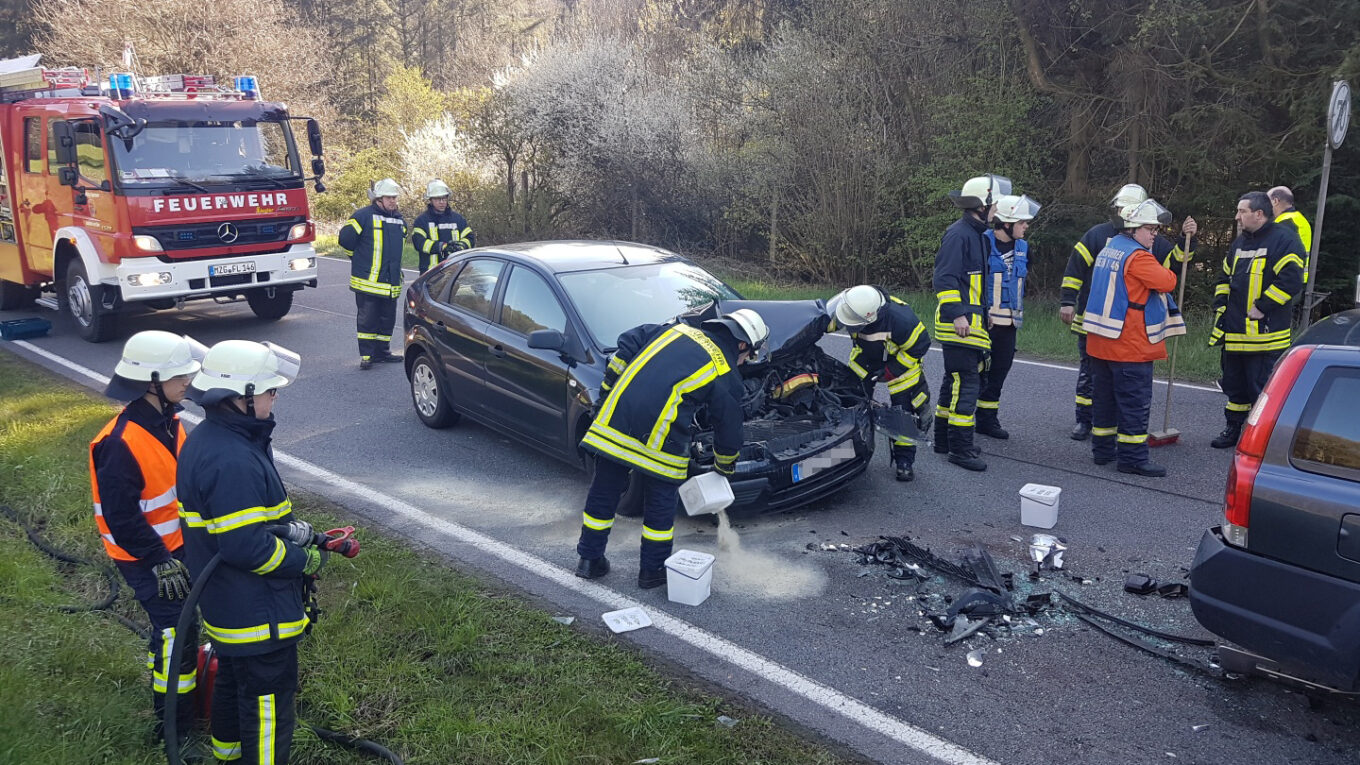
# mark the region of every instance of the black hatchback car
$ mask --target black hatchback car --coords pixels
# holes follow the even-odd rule
[[[1205,532],[1191,568],[1191,603],[1195,617],[1205,628],[1247,650],[1222,645],[1219,652],[1226,669],[1266,674],[1345,692],[1360,691],[1360,407],[1360,309],[1336,315],[1310,329],[1280,361],[1249,416],[1230,468],[1225,496],[1225,523]]]
[[[405,364],[416,414],[430,428],[448,427],[463,415],[572,464],[589,468],[590,456],[578,447],[598,400],[608,358],[619,334],[638,325],[675,320],[698,321],[714,312],[750,307],[759,311],[772,331],[760,358],[741,367],[744,384],[745,442],[731,483],[735,497],[733,509],[760,512],[786,510],[826,496],[863,472],[875,449],[869,399],[852,371],[817,347],[824,325],[823,301],[746,301],[716,277],[674,253],[643,245],[620,242],[560,241],[509,245],[465,251],[418,277],[408,289],[405,310]],[[694,473],[712,469],[712,433],[699,409],[691,452]],[[639,512],[637,491],[629,490],[619,512]]]

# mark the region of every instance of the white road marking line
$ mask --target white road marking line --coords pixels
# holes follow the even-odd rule
[[[847,719],[939,761],[953,765],[998,765],[997,763],[877,709],[769,659],[667,613],[650,611],[654,628],[763,679]],[[434,516],[408,503],[375,490],[277,449],[272,454],[278,463],[316,478],[329,486],[389,510],[425,528],[472,547],[601,604],[607,610],[648,606],[595,582],[581,579],[541,558],[516,549],[474,529]],[[105,386],[110,378],[25,341],[19,340],[13,343]],[[182,411],[180,417],[197,425],[203,417]]]

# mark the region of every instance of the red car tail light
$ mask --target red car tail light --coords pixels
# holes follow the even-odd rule
[[[1289,351],[1279,363],[1249,414],[1237,446],[1225,489],[1225,525],[1223,529],[1225,537],[1235,544],[1244,545],[1249,524],[1253,487],[1275,424],[1283,405],[1313,350],[1311,346],[1300,346]]]

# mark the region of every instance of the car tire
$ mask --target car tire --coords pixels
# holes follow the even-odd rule
[[[0,310],[17,310],[26,309],[32,306],[38,295],[38,290],[11,281],[0,280]]]
[[[423,424],[434,429],[446,428],[455,424],[459,419],[459,414],[453,410],[448,394],[430,356],[422,353],[412,362],[409,376],[413,403],[417,415]]]
[[[272,299],[268,294],[268,288],[257,288],[246,292],[246,299],[251,309],[257,317],[267,320],[277,320],[282,318],[290,312],[293,300],[294,290],[276,289]]]
[[[67,268],[64,290],[66,296],[65,305],[68,313],[74,321],[78,334],[88,342],[99,343],[110,339],[115,335],[117,328],[117,313],[104,308],[102,304],[103,292],[106,288],[101,285],[91,283],[82,261],[74,257]]]

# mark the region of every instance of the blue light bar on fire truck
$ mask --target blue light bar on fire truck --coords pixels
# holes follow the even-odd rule
[[[246,100],[259,100],[260,93],[256,77],[249,75],[235,76],[235,87],[242,95]]]
[[[135,91],[135,76],[130,73],[113,73],[109,75],[109,84],[112,97],[120,99],[124,99],[131,98]]]

